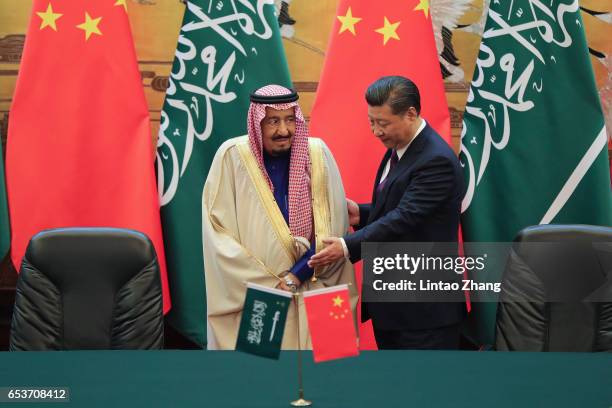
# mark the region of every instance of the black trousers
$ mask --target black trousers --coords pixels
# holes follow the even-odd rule
[[[374,323],[374,334],[378,348],[382,350],[386,349],[393,350],[407,349],[454,350],[459,348],[460,330],[460,324],[431,329],[419,330],[383,330],[377,329]]]

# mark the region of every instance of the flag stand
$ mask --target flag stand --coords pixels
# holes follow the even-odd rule
[[[302,358],[301,353],[300,330],[299,305],[298,299],[299,293],[293,293],[296,310],[297,318],[297,339],[298,347],[297,351],[298,369],[298,399],[291,402],[290,405],[297,407],[303,407],[312,405],[312,402],[304,399],[303,381]]]

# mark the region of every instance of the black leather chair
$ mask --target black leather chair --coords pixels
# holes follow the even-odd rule
[[[163,324],[162,297],[159,266],[154,248],[150,240],[142,233],[130,230],[107,228],[67,228],[42,231],[31,239],[23,259],[16,289],[16,295],[11,327],[10,350],[134,349],[163,349]]]
[[[527,228],[521,231],[515,239],[504,273],[496,323],[496,350],[533,351],[612,351],[612,228],[582,225],[541,225]]]

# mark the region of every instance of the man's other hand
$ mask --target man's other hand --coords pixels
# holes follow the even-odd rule
[[[313,268],[316,267],[325,266],[344,258],[344,252],[342,243],[340,238],[334,237],[326,238],[322,241],[326,246],[325,248],[316,254],[311,257],[308,265]]]
[[[293,274],[292,273],[288,273],[285,277],[281,278],[283,279],[277,286],[279,289],[291,292],[293,292],[293,289],[286,283],[286,279],[288,278],[297,286],[295,287],[299,287],[301,284],[300,280]]]

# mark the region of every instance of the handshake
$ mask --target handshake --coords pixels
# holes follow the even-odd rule
[[[307,265],[314,268],[328,265],[348,256],[348,251],[342,238],[334,237],[325,237],[322,241],[326,246],[325,248],[311,257]],[[346,200],[349,224],[353,226],[360,224],[360,212],[357,203],[347,198]]]
[[[327,246],[322,250],[311,257],[307,264],[311,268],[326,266],[339,260],[346,257],[348,253],[343,243],[342,238],[334,237],[325,237],[322,242]],[[279,288],[286,291],[295,292],[302,282],[295,274],[289,272],[277,286]],[[360,218],[359,207],[355,202],[347,198],[347,208],[349,223],[352,226],[359,224]]]

